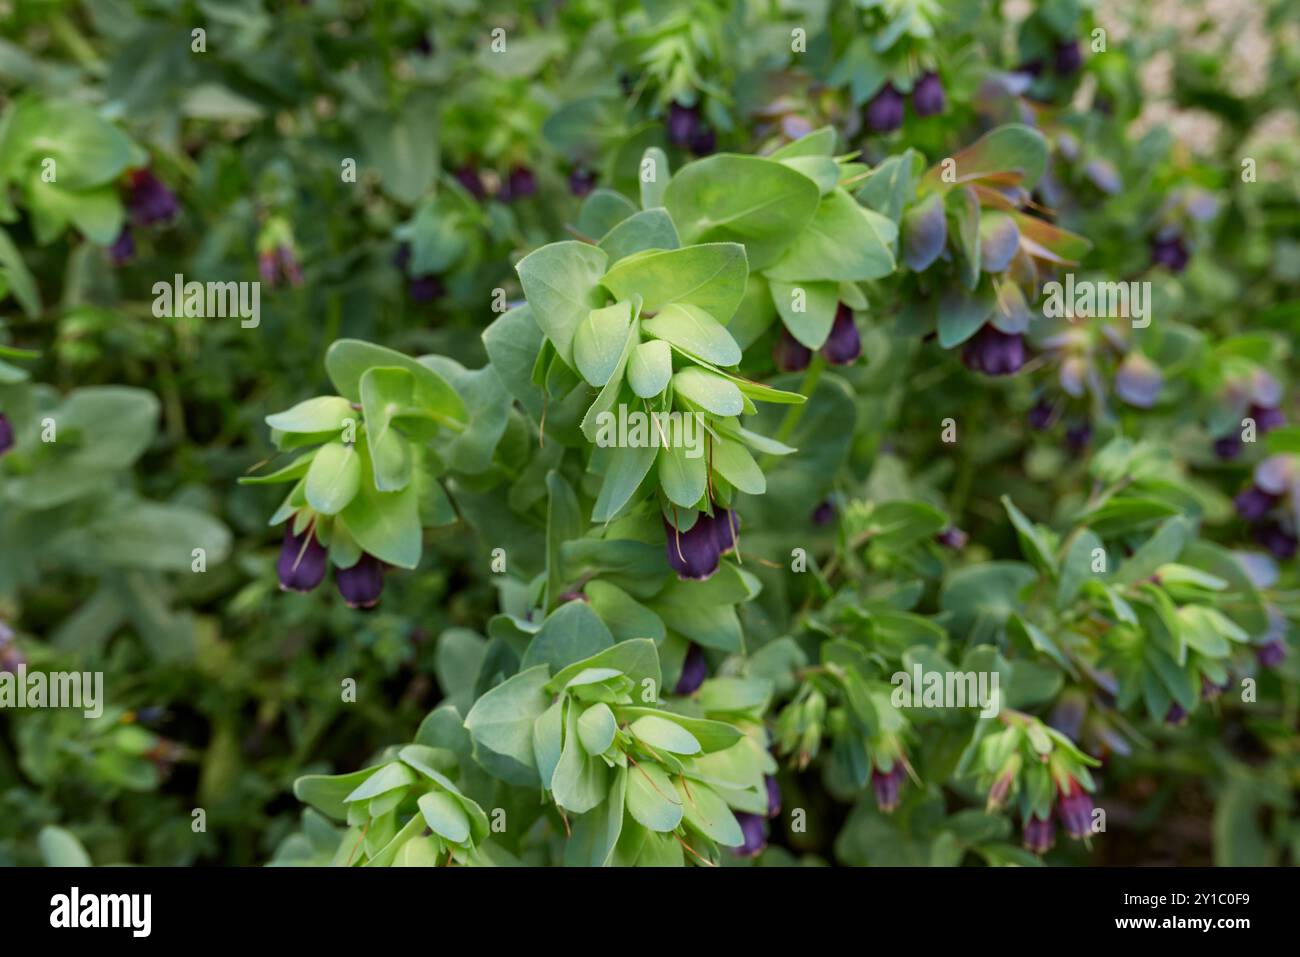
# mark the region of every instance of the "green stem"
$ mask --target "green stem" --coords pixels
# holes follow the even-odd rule
[[[787,412],[774,439],[784,445],[794,432],[815,390],[824,367],[824,363],[820,355],[814,355],[798,388],[799,392],[809,400],[790,407]],[[760,466],[765,470],[770,467],[778,456],[769,453],[762,459]]]

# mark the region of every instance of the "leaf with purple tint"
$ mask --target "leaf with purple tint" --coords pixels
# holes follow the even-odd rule
[[[907,211],[902,217],[903,259],[906,265],[915,272],[921,272],[928,268],[942,253],[947,237],[947,225],[942,195],[933,192]]]

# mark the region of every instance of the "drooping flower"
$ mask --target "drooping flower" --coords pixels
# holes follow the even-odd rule
[[[779,815],[781,808],[781,794],[778,782],[776,777],[772,775],[766,775],[765,782],[768,799],[768,806],[767,817],[774,818]]]
[[[1006,334],[990,324],[986,324],[963,346],[962,359],[969,369],[993,376],[1014,374],[1023,366],[1026,356],[1023,336],[1019,334]]]
[[[138,169],[131,172],[126,206],[132,222],[141,227],[169,221],[175,217],[180,209],[175,196],[149,169]]]
[[[1175,273],[1182,273],[1188,264],[1190,256],[1180,234],[1164,232],[1151,239],[1151,257],[1153,265],[1160,265]]]
[[[767,845],[768,827],[767,820],[761,815],[746,812],[736,811],[735,817],[740,826],[743,839],[742,844],[734,850],[737,855],[746,858],[756,856],[764,850]]]
[[[595,186],[596,178],[595,172],[583,166],[577,166],[570,173],[568,182],[571,193],[577,197],[586,197]]]
[[[716,508],[712,517],[706,516],[701,516],[700,521],[708,520],[712,523],[716,542],[720,555],[728,554],[736,548],[736,533],[740,526],[739,515],[729,509]]]
[[[411,278],[408,285],[408,291],[411,299],[418,303],[428,303],[442,297],[445,293],[445,288],[439,278],[433,275],[424,275]]]
[[[1185,723],[1188,717],[1188,713],[1182,705],[1175,701],[1171,703],[1164,718],[1164,722],[1169,725],[1177,726]]]
[[[1251,404],[1247,414],[1255,421],[1257,432],[1263,434],[1286,425],[1285,415],[1280,408]]]
[[[505,202],[512,202],[533,196],[536,192],[536,181],[535,176],[531,169],[525,166],[520,165],[514,167],[510,170],[504,183],[498,194],[498,198]]]
[[[110,262],[117,267],[125,266],[134,260],[136,253],[136,248],[134,236],[129,225],[125,223],[117,237],[108,249]]]
[[[913,88],[912,95],[913,106],[918,116],[926,117],[942,113],[946,106],[946,100],[944,88],[941,80],[936,72],[928,72],[919,79]]]
[[[455,170],[453,176],[466,191],[477,200],[483,200],[486,196],[486,190],[477,170],[473,165],[466,164]]]
[[[891,813],[899,803],[901,787],[905,773],[901,759],[896,759],[888,772],[881,772],[878,767],[873,767],[871,775],[871,781],[875,797],[879,810],[885,813]]]
[[[309,592],[318,586],[324,577],[328,566],[328,552],[315,536],[314,531],[309,528],[300,535],[293,534],[293,521],[285,525],[285,534],[277,566],[278,577],[282,590]]]
[[[696,644],[692,642],[689,647],[683,663],[681,675],[674,689],[675,694],[685,696],[693,694],[708,677],[708,668],[707,661],[701,648]]]
[[[352,567],[336,569],[335,578],[338,590],[348,606],[354,608],[373,608],[378,602],[384,585],[384,565],[380,560],[367,553],[362,553],[361,557]]]
[[[700,122],[698,107],[687,106],[674,102],[669,105],[667,121],[668,140],[672,145],[683,148],[689,147],[696,136]]]
[[[1058,804],[1061,819],[1069,836],[1075,839],[1081,839],[1090,833],[1092,813],[1094,806],[1091,797],[1074,778],[1069,778],[1065,786],[1060,790]]]
[[[716,134],[711,125],[700,123],[691,139],[689,146],[690,150],[695,156],[702,157],[710,155],[716,151]]]
[[[903,124],[905,103],[903,95],[889,82],[884,85],[867,103],[865,109],[865,121],[869,130],[879,133],[889,132],[899,128]]]
[[[852,310],[845,303],[839,303],[831,330],[826,341],[821,348],[822,355],[832,364],[843,365],[851,364],[858,359],[862,352],[860,336],[853,318]]]
[[[1132,352],[1124,359],[1116,373],[1115,384],[1115,392],[1123,401],[1137,408],[1150,409],[1155,405],[1163,385],[1163,375],[1159,367],[1142,353]]]
[[[822,502],[815,508],[810,517],[813,524],[819,526],[825,526],[834,522],[837,515],[837,511],[833,502],[829,499]]]
[[[1213,444],[1214,455],[1221,460],[1228,461],[1238,458],[1243,450],[1243,444],[1239,433],[1232,432],[1215,440]]]
[[[1055,823],[1050,810],[1046,818],[1040,818],[1033,814],[1023,823],[1023,846],[1032,853],[1040,855],[1051,849],[1055,841]]]
[[[1081,453],[1091,443],[1092,433],[1092,424],[1085,419],[1068,426],[1065,435],[1065,442],[1068,449],[1076,455]]]
[[[788,330],[783,327],[773,347],[773,360],[777,369],[782,372],[799,372],[807,368],[811,360],[812,351],[793,337]]]
[[[1248,522],[1254,522],[1262,520],[1272,509],[1276,504],[1279,497],[1253,484],[1248,488],[1238,494],[1234,499],[1234,504],[1239,517]]]
[[[1056,73],[1063,76],[1072,74],[1078,71],[1082,65],[1083,59],[1081,49],[1077,40],[1072,39],[1058,42],[1055,46],[1054,55],[1054,68]]]
[[[665,519],[664,524],[666,535],[666,553],[669,566],[682,579],[705,580],[717,571],[721,552],[712,522],[704,515],[700,515],[690,529],[681,532]]]
[[[965,531],[954,525],[950,525],[935,535],[936,542],[954,551],[962,551],[968,542],[969,536]]]
[[[1287,649],[1283,640],[1275,638],[1258,647],[1256,651],[1256,657],[1261,666],[1268,668],[1276,668],[1281,665],[1287,654]]]
[[[0,412],[0,455],[7,454],[15,445],[13,424],[4,413]]]
[[[1027,418],[1030,427],[1039,431],[1048,429],[1052,424],[1055,418],[1055,410],[1053,404],[1044,399],[1040,399],[1029,411]]]
[[[1278,522],[1267,522],[1257,527],[1254,531],[1254,538],[1257,543],[1267,550],[1276,558],[1284,561],[1294,558],[1300,545],[1296,537]]]

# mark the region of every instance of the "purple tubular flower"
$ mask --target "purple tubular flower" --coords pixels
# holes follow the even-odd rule
[[[1054,416],[1054,408],[1050,402],[1040,399],[1029,412],[1027,417],[1029,426],[1036,430],[1045,430],[1051,426]]]
[[[1224,461],[1234,460],[1239,457],[1244,448],[1239,434],[1234,432],[1215,440],[1213,444],[1213,450],[1216,457]]]
[[[689,146],[691,152],[697,156],[708,156],[715,152],[716,146],[716,134],[711,126],[701,123],[691,138]]]
[[[860,336],[853,318],[852,310],[843,303],[839,303],[829,336],[821,349],[822,355],[831,363],[837,365],[847,365],[857,360],[862,352]]]
[[[741,828],[743,838],[743,842],[734,852],[739,856],[748,858],[756,856],[764,850],[767,844],[768,827],[766,819],[761,815],[737,811],[735,817]]]
[[[510,202],[533,196],[536,192],[536,182],[534,174],[527,166],[516,166],[510,170],[505,187],[502,189],[500,198]]]
[[[940,544],[954,551],[961,551],[966,545],[969,539],[966,532],[954,525],[950,525],[935,536],[935,540]]]
[[[825,526],[832,523],[836,520],[837,512],[835,505],[831,500],[827,499],[820,503],[811,514],[811,520],[814,525],[821,526]]]
[[[1255,529],[1254,536],[1255,541],[1279,560],[1289,560],[1295,557],[1299,544],[1297,538],[1277,522],[1268,522]]]
[[[779,786],[776,777],[772,775],[766,775],[765,780],[768,798],[768,808],[767,817],[774,818],[779,815],[781,808],[781,795]]]
[[[175,195],[146,168],[131,172],[127,207],[133,222],[138,225],[145,226],[168,221],[175,217],[179,209]]]
[[[278,258],[276,249],[259,252],[258,259],[258,268],[261,281],[274,289],[278,280]]]
[[[812,351],[793,337],[787,329],[783,328],[773,348],[773,361],[778,370],[782,372],[796,372],[805,370],[811,361]]]
[[[868,128],[878,134],[896,130],[902,125],[904,117],[904,97],[889,81],[884,86],[867,104],[865,110],[865,121]]]
[[[485,199],[486,191],[476,168],[471,165],[464,165],[457,169],[453,174],[455,178],[466,191],[477,200]]]
[[[962,360],[970,369],[992,376],[1010,375],[1020,370],[1026,359],[1024,339],[1020,334],[1005,334],[991,325],[985,325],[968,341],[963,349]]]
[[[1151,240],[1151,257],[1153,264],[1163,266],[1174,273],[1181,273],[1186,267],[1191,257],[1180,235],[1174,234],[1166,236],[1157,236]]]
[[[337,588],[348,606],[354,608],[373,608],[378,602],[383,589],[384,579],[384,566],[378,559],[364,552],[358,562],[349,568],[336,570],[335,577]]]
[[[667,562],[680,579],[705,580],[717,571],[721,554],[713,523],[707,516],[701,515],[689,530],[681,532],[665,520]]]
[[[109,257],[112,264],[117,267],[125,266],[135,259],[136,247],[133,234],[129,225],[124,224],[120,233],[109,248]]]
[[[1032,814],[1023,824],[1023,846],[1033,853],[1040,855],[1051,849],[1055,840],[1055,823],[1050,811],[1046,818],[1040,818]]]
[[[585,197],[591,192],[595,185],[596,175],[593,170],[580,166],[574,168],[571,172],[568,180],[571,193],[577,197]]]
[[[1268,407],[1252,404],[1247,415],[1254,419],[1259,434],[1265,434],[1273,429],[1281,427],[1286,424],[1285,414],[1279,409],[1275,407]]]
[[[325,576],[328,563],[328,552],[310,530],[300,535],[295,535],[292,530],[293,523],[289,522],[285,528],[285,535],[277,566],[278,577],[282,590],[309,592],[318,586]]]
[[[697,135],[700,122],[698,108],[685,106],[674,101],[669,107],[667,122],[668,139],[672,145],[684,148],[689,146]]]
[[[1165,716],[1164,721],[1167,724],[1176,726],[1185,723],[1188,717],[1187,711],[1177,702],[1172,702]]]
[[[734,550],[736,546],[735,536],[740,526],[739,516],[733,510],[720,508],[715,510],[714,514],[710,520],[707,516],[701,516],[701,521],[708,520],[712,522],[715,539],[720,555],[724,555]]]
[[[696,643],[691,643],[684,660],[681,674],[674,690],[675,694],[685,696],[693,694],[708,676],[708,668],[707,661],[701,648]]]
[[[303,279],[300,265],[293,249],[286,245],[282,245],[276,251],[277,258],[282,275],[291,286],[298,287],[302,285]]]
[[[1280,639],[1274,639],[1256,648],[1257,659],[1261,666],[1268,668],[1276,668],[1281,665],[1287,654],[1285,643]]]
[[[1092,427],[1089,421],[1081,421],[1068,427],[1065,434],[1065,441],[1068,449],[1075,454],[1081,453],[1090,443],[1092,435]]]
[[[1062,76],[1073,74],[1079,70],[1083,63],[1082,53],[1078,41],[1073,39],[1056,43],[1054,54],[1054,64],[1055,72]]]
[[[916,114],[921,117],[926,117],[939,114],[945,111],[946,103],[945,93],[941,79],[936,72],[928,72],[919,79],[912,90],[912,102]]]
[[[418,303],[428,303],[442,297],[445,292],[445,288],[439,279],[433,275],[426,275],[413,278],[409,281],[408,290],[411,299]]]
[[[1123,401],[1137,408],[1146,409],[1152,408],[1156,403],[1163,385],[1163,375],[1158,366],[1141,353],[1133,352],[1126,357],[1117,372],[1115,382],[1115,392]]]
[[[1220,696],[1230,686],[1226,680],[1222,685],[1217,684],[1205,675],[1202,675],[1201,694],[1203,700],[1212,700]]]
[[[5,413],[0,413],[0,455],[4,455],[12,449],[14,445],[14,430],[11,422]]]
[[[1090,795],[1074,779],[1070,779],[1065,789],[1061,790],[1058,805],[1062,821],[1069,836],[1075,839],[1081,839],[1091,831],[1091,819],[1094,806]]]
[[[1236,495],[1234,504],[1239,517],[1248,522],[1255,522],[1264,518],[1272,509],[1278,500],[1277,496],[1262,489],[1256,484]]]
[[[890,770],[883,773],[877,768],[873,768],[871,775],[871,781],[879,810],[885,813],[890,813],[896,808],[899,802],[901,786],[905,772],[901,759],[895,761]]]

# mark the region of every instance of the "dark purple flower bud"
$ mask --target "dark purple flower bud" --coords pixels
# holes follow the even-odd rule
[[[734,550],[736,546],[736,533],[740,526],[739,516],[731,509],[716,509],[711,519],[706,516],[702,516],[700,521],[708,520],[712,522],[715,539],[720,555],[724,555]]]
[[[1034,430],[1045,430],[1051,426],[1055,413],[1053,405],[1045,400],[1039,400],[1028,414],[1028,423]]]
[[[819,504],[814,510],[811,515],[811,520],[814,525],[821,526],[829,525],[835,521],[837,516],[837,510],[833,502],[828,499]]]
[[[1067,428],[1065,435],[1065,442],[1068,449],[1075,454],[1079,454],[1089,445],[1092,435],[1092,428],[1091,423],[1085,420],[1076,423]]]
[[[1285,643],[1280,639],[1274,639],[1256,648],[1257,659],[1261,666],[1268,668],[1276,668],[1280,666],[1287,654]]]
[[[14,431],[11,420],[4,413],[0,413],[0,455],[3,455],[11,450],[14,445]]]
[[[460,185],[477,200],[483,200],[486,195],[486,191],[476,168],[471,165],[464,165],[456,170],[453,175]]]
[[[717,571],[719,564],[720,552],[713,524],[706,516],[701,515],[690,529],[682,533],[665,520],[666,542],[666,551],[668,563],[681,579],[705,580]]]
[[[674,102],[670,104],[667,120],[667,129],[669,142],[675,146],[684,148],[689,146],[696,136],[700,120],[697,107],[688,107]]]
[[[822,355],[831,363],[837,365],[847,365],[857,360],[862,353],[860,336],[853,318],[852,310],[843,303],[839,303],[829,336],[821,349]]]
[[[1243,444],[1239,434],[1234,432],[1214,440],[1213,447],[1214,454],[1221,460],[1228,461],[1237,459],[1243,450]]]
[[[434,52],[435,48],[431,34],[427,32],[420,35],[415,48],[417,52],[424,56],[431,56]]]
[[[586,197],[595,186],[596,178],[595,172],[585,167],[578,166],[572,170],[569,177],[569,187],[573,195],[577,197]]]
[[[883,773],[877,768],[873,768],[871,775],[871,781],[879,810],[885,813],[890,813],[896,808],[899,802],[901,786],[905,772],[901,759],[895,761],[890,770]]]
[[[680,677],[674,689],[675,694],[685,696],[693,694],[708,677],[708,667],[706,659],[701,647],[691,642],[684,660]]]
[[[378,602],[383,589],[384,579],[384,567],[382,562],[368,553],[363,553],[358,562],[349,568],[336,569],[335,576],[337,588],[348,606],[354,608],[373,608]]]
[[[962,360],[970,369],[992,376],[1015,374],[1023,365],[1026,357],[1023,335],[1018,334],[1005,334],[990,324],[982,327],[963,347]]]
[[[1180,725],[1185,723],[1188,717],[1187,711],[1177,702],[1172,702],[1165,716],[1164,723],[1175,726]]]
[[[277,566],[281,589],[307,593],[318,586],[325,576],[328,564],[328,552],[310,529],[301,535],[294,535],[292,529],[293,521],[285,525],[285,535]]]
[[[442,297],[445,292],[444,286],[436,276],[429,275],[412,278],[408,284],[409,298],[418,303],[428,303]]]
[[[120,233],[109,248],[109,257],[112,264],[117,267],[128,265],[136,256],[136,246],[130,226],[124,224]]]
[[[277,248],[277,255],[281,273],[289,284],[294,287],[302,286],[303,278],[300,265],[293,249],[287,245]]]
[[[781,808],[781,795],[779,786],[776,777],[772,775],[766,775],[765,780],[768,798],[768,808],[767,817],[774,818],[779,815]]]
[[[394,253],[391,260],[394,267],[404,272],[409,264],[412,254],[410,243],[404,243],[399,244]]]
[[[1296,556],[1298,543],[1297,538],[1277,522],[1268,522],[1256,528],[1254,532],[1254,538],[1256,542],[1268,551],[1278,560],[1290,560]]]
[[[765,818],[760,815],[737,811],[735,817],[741,828],[743,839],[742,845],[734,850],[739,857],[754,857],[763,851],[767,845],[768,826]]]
[[[147,169],[134,170],[130,175],[130,184],[127,205],[132,221],[138,225],[144,226],[171,220],[177,213],[179,208],[174,194]]]
[[[505,186],[501,191],[500,198],[504,201],[511,202],[533,196],[536,192],[536,182],[534,174],[527,166],[516,166],[510,170]]]
[[[796,372],[805,370],[811,361],[812,351],[793,337],[786,328],[782,328],[773,349],[773,360],[777,369],[782,372]]]
[[[1055,840],[1055,824],[1050,811],[1046,818],[1040,818],[1032,814],[1023,824],[1023,846],[1033,853],[1040,855],[1051,849]]]
[[[1265,407],[1258,405],[1251,405],[1249,410],[1248,415],[1255,420],[1257,430],[1259,434],[1265,434],[1273,429],[1281,427],[1286,424],[1285,414],[1277,407]]]
[[[897,129],[902,125],[904,117],[904,97],[889,81],[884,86],[865,106],[865,121],[869,130],[879,133],[889,132]]]
[[[700,123],[690,141],[690,151],[697,156],[709,156],[716,150],[716,133],[710,125]]]
[[[1074,39],[1056,43],[1054,54],[1054,67],[1056,73],[1063,76],[1072,74],[1079,70],[1083,61],[1081,49],[1078,41]]]
[[[968,542],[968,535],[961,529],[954,525],[950,525],[935,536],[935,540],[940,544],[954,551],[962,551]]]
[[[1261,520],[1271,511],[1278,501],[1278,496],[1261,489],[1256,484],[1236,495],[1234,504],[1239,517],[1248,522],[1255,522]]]
[[[262,282],[273,288],[277,285],[279,276],[278,272],[277,253],[274,249],[259,252],[258,259],[259,276]]]
[[[1181,273],[1187,266],[1190,255],[1179,234],[1157,236],[1151,240],[1151,257],[1153,265],[1161,265],[1175,273]]]
[[[1074,779],[1070,779],[1065,789],[1061,791],[1058,804],[1061,818],[1067,832],[1072,838],[1081,839],[1091,832],[1091,819],[1094,806],[1090,795]]]
[[[929,72],[920,78],[915,85],[912,92],[912,99],[914,110],[919,117],[926,117],[942,113],[946,106],[946,99],[942,81],[936,72]]]

